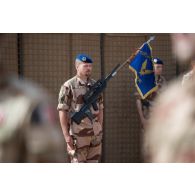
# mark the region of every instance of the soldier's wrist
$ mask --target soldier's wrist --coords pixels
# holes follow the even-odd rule
[[[66,143],[70,143],[72,141],[72,137],[70,135],[66,135],[65,138]]]

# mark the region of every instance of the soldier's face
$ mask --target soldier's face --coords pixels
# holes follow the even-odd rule
[[[155,75],[161,75],[162,74],[163,66],[162,64],[154,64],[154,69]]]
[[[172,48],[175,55],[178,58],[179,62],[185,62],[189,60],[193,57],[195,57],[195,33],[178,33],[176,34],[172,34]]]
[[[92,72],[92,64],[90,63],[82,63],[78,65],[77,68],[77,73],[82,76],[90,77]]]

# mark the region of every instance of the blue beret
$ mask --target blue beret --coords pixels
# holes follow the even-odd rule
[[[83,62],[88,63],[93,63],[92,59],[88,56],[84,54],[79,54],[76,56],[76,60],[77,59]]]
[[[153,60],[154,64],[162,64],[163,65],[164,64],[162,60],[158,58],[154,58]]]

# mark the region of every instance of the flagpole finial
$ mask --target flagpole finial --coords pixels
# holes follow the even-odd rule
[[[155,36],[151,36],[147,42],[148,43],[149,43],[155,39]]]

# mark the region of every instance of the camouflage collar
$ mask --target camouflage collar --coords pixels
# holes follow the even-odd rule
[[[86,82],[81,79],[78,75],[76,75],[77,81],[81,86],[91,86],[92,85],[92,81],[89,77]]]

